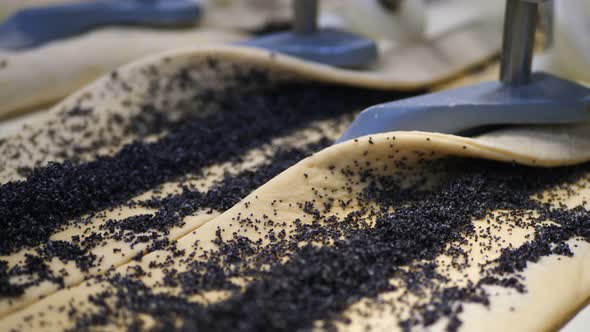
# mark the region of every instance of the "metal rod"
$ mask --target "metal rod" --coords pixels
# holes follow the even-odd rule
[[[530,2],[523,0],[507,0],[504,26],[502,56],[500,74],[500,80],[506,84],[519,85],[525,84],[530,81],[535,34],[539,10],[539,4],[534,2]]]
[[[554,41],[555,9],[555,5],[554,0],[549,0],[541,5],[541,14],[543,27],[543,31],[545,39],[544,48],[545,50],[553,46]]]
[[[294,20],[294,33],[301,35],[307,35],[312,34],[317,32],[318,28],[317,24],[318,8],[318,0],[293,0],[293,6],[295,19]]]

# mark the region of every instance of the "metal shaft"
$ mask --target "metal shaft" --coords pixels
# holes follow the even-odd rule
[[[555,5],[554,0],[549,0],[541,5],[541,14],[543,27],[543,31],[545,38],[544,50],[553,46],[555,35],[554,37],[555,13]]]
[[[530,81],[535,34],[537,24],[539,9],[539,3],[531,2],[524,0],[507,0],[504,25],[502,54],[500,74],[500,80],[506,84],[519,85],[528,83]]]
[[[316,33],[318,29],[317,25],[318,7],[318,0],[293,0],[294,16],[295,16],[294,25],[294,33],[301,35],[307,35],[311,34]]]

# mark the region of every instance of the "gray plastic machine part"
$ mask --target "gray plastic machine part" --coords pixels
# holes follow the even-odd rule
[[[354,68],[360,68],[368,66],[376,61],[378,54],[377,45],[373,40],[340,30],[332,29],[319,29],[317,26],[318,0],[294,0],[294,11],[295,17],[293,31],[276,33],[246,41],[238,44],[258,47],[320,63],[339,67]]]
[[[453,134],[461,134],[484,127],[501,125],[564,124],[590,121],[590,89],[570,81],[545,73],[531,73],[531,64],[534,42],[534,36],[539,6],[544,0],[508,0],[506,11],[500,81],[491,82],[430,94],[371,107],[360,114],[337,143],[358,137],[382,132],[415,130]]]
[[[494,125],[563,124],[590,121],[590,89],[575,83],[545,73],[534,73],[529,84],[512,86],[497,82],[489,82],[467,87],[435,93],[370,107],[361,113],[343,135],[338,139],[337,143],[363,136],[383,132],[411,130],[456,134],[480,127]]]

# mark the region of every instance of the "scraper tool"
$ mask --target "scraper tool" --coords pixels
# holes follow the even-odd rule
[[[531,73],[534,39],[540,4],[548,0],[508,0],[506,8],[500,76],[500,81],[483,83],[467,87],[440,92],[374,106],[367,109],[361,113],[343,135],[338,139],[337,143],[371,134],[404,130],[413,130],[455,134],[459,134],[489,126],[503,125],[562,124],[590,121],[590,89],[576,83],[545,73]]]
[[[7,18],[5,22],[0,25],[0,49],[16,51],[36,47],[54,40],[70,37],[100,26],[113,25],[137,25],[161,27],[194,24],[201,15],[201,7],[198,2],[190,0],[101,0],[81,3],[37,7],[24,9]]]
[[[358,68],[367,66],[376,61],[378,52],[376,43],[372,40],[345,31],[334,29],[321,29],[317,27],[318,0],[294,0],[293,4],[295,17],[293,30],[288,32],[275,33],[243,42],[242,45],[254,46],[290,55],[312,61],[339,67]]]

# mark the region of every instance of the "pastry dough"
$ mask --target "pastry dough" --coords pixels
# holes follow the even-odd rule
[[[235,233],[256,242],[272,229],[276,235],[282,230],[295,234],[292,222],[311,222],[312,216],[297,204],[314,200],[321,207],[323,194],[331,193],[335,201],[353,199],[366,188],[367,183],[351,181],[346,174],[338,171],[345,169],[371,170],[379,175],[405,174],[403,168],[395,167],[395,161],[405,157],[404,165],[413,165],[420,160],[452,156],[464,158],[483,158],[540,167],[574,164],[590,159],[588,125],[575,127],[522,129],[500,132],[473,139],[440,134],[417,132],[397,132],[377,135],[343,143],[326,149],[300,162],[258,189],[228,211],[178,240],[176,249],[186,251],[182,258],[173,258],[171,252],[155,251],[144,257],[141,262],[119,267],[117,271],[122,275],[133,275],[133,271],[149,271],[147,275],[131,276],[131,280],[138,280],[153,288],[154,292],[182,296],[182,290],[166,285],[163,278],[169,266],[179,271],[186,270],[194,260],[207,260],[200,256],[204,252],[214,253],[217,249],[215,239],[230,240]],[[570,239],[572,257],[554,256],[542,257],[537,263],[530,262],[520,274],[527,292],[520,293],[510,288],[494,287],[488,307],[477,303],[466,303],[459,315],[462,329],[476,331],[484,330],[533,331],[554,329],[562,324],[587,302],[590,294],[590,271],[585,264],[590,253],[590,243],[576,239]],[[72,317],[98,312],[85,299],[92,293],[97,299],[102,291],[118,287],[104,280],[90,280],[70,289],[60,291],[4,319],[3,326],[10,328],[30,328],[50,330],[73,327],[74,322],[65,311],[55,309],[62,306],[66,308],[77,307]],[[349,309],[350,323],[336,323],[344,330],[363,330],[367,324],[379,330],[395,330],[399,328],[398,316],[389,312],[388,303],[370,305],[361,300]],[[496,229],[499,240],[492,241],[500,247],[521,247],[530,228],[520,229],[514,218],[524,218],[519,214],[504,213],[503,224]],[[567,195],[561,192],[554,193],[559,200],[552,202],[573,208],[581,203],[585,209],[590,191],[587,173],[569,186],[578,190]],[[474,249],[468,257],[474,269],[463,270],[465,277],[450,270],[451,282],[460,282],[478,275],[478,266],[493,257],[476,254]],[[116,309],[120,314],[110,314],[107,329],[118,330],[130,322],[124,307]],[[246,216],[252,220],[264,220],[264,215],[275,215],[278,220],[286,221],[284,225],[256,222],[257,229],[238,222]],[[353,202],[346,207],[333,206],[330,213],[341,217],[359,209]],[[446,318],[442,317],[431,327],[432,331],[446,329]],[[213,303],[224,298],[223,294],[203,294],[204,298]],[[462,243],[462,247],[477,247],[478,243]],[[379,295],[385,300],[389,296],[396,296],[394,292]],[[198,296],[191,299],[197,303],[204,300]],[[412,306],[412,301],[407,298],[403,305]],[[483,252],[492,256],[495,251],[490,249]],[[162,269],[155,262],[167,262]],[[528,137],[523,143],[518,137]],[[346,185],[350,190],[339,190]],[[366,304],[370,310],[362,309]],[[35,318],[25,320],[28,315]]]
[[[233,32],[203,28],[191,28],[180,30],[163,30],[143,28],[105,28],[63,41],[52,42],[39,48],[18,52],[0,51],[0,98],[4,101],[0,109],[0,118],[18,115],[24,112],[50,104],[122,65],[148,55],[190,45],[200,45],[230,43],[246,38],[238,32]]]
[[[145,142],[155,141],[166,133],[147,134],[130,128],[145,125],[143,118],[151,121],[150,107],[165,109],[171,117],[211,112],[227,104],[228,90],[240,85],[242,90],[233,94],[264,95],[277,84],[298,81],[294,77],[268,68],[269,53],[256,51],[252,54],[261,61],[250,63],[246,56],[242,61],[240,54],[249,54],[247,50],[227,47],[220,49],[193,50],[157,57],[120,69],[85,89],[40,117],[34,118],[18,135],[4,139],[0,147],[0,154],[5,156],[0,165],[0,177],[3,183],[23,179],[23,171],[37,167],[74,158],[80,162],[95,162],[97,153],[103,156],[115,155],[129,142],[139,139]],[[264,144],[241,149],[238,156],[227,156],[209,164],[178,174],[181,178],[173,179],[156,188],[148,187],[139,191],[137,197],[124,197],[127,202],[90,210],[91,214],[81,220],[77,218],[52,230],[51,241],[70,241],[77,237],[95,258],[96,265],[87,269],[76,265],[72,259],[54,259],[49,266],[53,273],[63,279],[56,282],[27,271],[15,272],[12,281],[18,284],[33,282],[21,296],[4,298],[0,302],[0,317],[62,287],[77,284],[89,275],[100,274],[110,268],[123,264],[159,241],[176,239],[219,214],[223,209],[207,206],[183,216],[182,221],[162,230],[145,229],[143,241],[129,240],[130,234],[125,235],[126,241],[106,223],[127,220],[132,216],[154,214],[157,210],[131,204],[135,201],[180,194],[185,186],[192,186],[203,192],[219,190],[227,174],[239,176],[245,172],[255,172],[272,161],[276,161],[275,154],[291,149],[301,149],[300,158],[326,145],[325,139],[334,140],[350,122],[352,114],[361,109],[352,107],[347,114],[334,114],[333,118],[307,116],[310,122],[294,124],[293,128],[261,140]],[[8,270],[26,265],[27,254],[34,254],[49,244],[36,242],[31,249],[19,248],[0,258],[8,263]],[[252,75],[260,71],[263,78],[267,69],[269,80],[252,81]],[[395,97],[395,93],[381,92],[381,102],[387,96]],[[215,158],[224,151],[211,150],[210,158]],[[100,241],[89,240],[95,233],[100,233]],[[156,117],[155,122],[148,126],[159,126],[162,119]],[[159,86],[165,93],[154,93],[154,86]],[[194,98],[205,94],[209,97],[200,101]],[[191,75],[190,90],[184,86]],[[363,107],[379,101],[366,101]],[[278,161],[294,163],[300,159]],[[263,97],[251,101],[258,102]]]
[[[158,105],[169,105],[166,100],[176,102],[175,111],[184,111],[189,100],[192,108],[204,107],[191,89],[171,88],[164,96],[153,93],[154,69],[158,80],[163,87],[179,70],[186,69],[208,92],[221,93],[238,86],[248,91],[259,91],[290,82],[317,82],[379,89],[416,88],[427,83],[418,79],[412,84],[401,84],[388,73],[359,74],[353,71],[340,70],[254,49],[225,46],[186,49],[146,59],[125,67],[87,87],[51,110],[52,121],[32,123],[23,134],[8,139],[0,148],[0,154],[7,155],[16,147],[28,151],[14,160],[5,159],[0,175],[3,182],[22,179],[18,168],[42,166],[51,161],[59,161],[50,132],[80,124],[72,115],[72,110],[92,109],[92,130],[108,126],[109,115],[122,115],[121,123],[126,124],[138,114],[147,100]],[[216,228],[222,226],[227,234],[240,227],[231,220],[245,209],[260,216],[277,214],[287,222],[295,221],[303,212],[294,206],[315,196],[310,184],[336,188],[342,179],[335,176],[333,170],[353,160],[373,162],[371,168],[385,163],[391,148],[388,138],[396,135],[396,150],[410,154],[415,150],[435,153],[437,158],[443,155],[484,158],[544,167],[576,164],[590,159],[590,142],[587,125],[552,128],[524,128],[499,131],[473,139],[430,133],[392,133],[334,146],[303,161],[260,188],[233,208],[212,220],[220,211],[208,215],[200,214],[187,218],[186,223],[169,234],[170,240],[179,239],[177,248],[186,249],[185,256],[195,252],[194,244],[197,239],[201,245],[195,253],[215,247],[210,241],[216,237]],[[536,290],[546,285],[539,272],[526,270],[528,293],[498,296],[498,313],[494,304],[489,318],[512,324],[502,303],[521,302],[516,313],[523,312],[517,322],[532,324],[531,318],[541,325],[529,325],[541,328],[558,326],[580,307],[588,297],[589,278],[582,262],[589,249],[586,243],[580,243],[572,258],[553,262],[551,257],[540,262],[541,267],[562,273],[572,283],[565,283],[559,291]],[[67,317],[67,311],[60,311],[60,304],[77,307],[82,315],[91,305],[86,302],[86,295],[111,286],[108,282],[94,279],[76,286],[87,275],[69,263],[64,264],[55,258],[52,265],[69,269],[70,276],[64,281],[73,288],[56,291],[56,284],[45,283],[26,291],[23,297],[2,302],[3,315],[26,306],[1,320],[3,328],[33,327],[54,330],[60,327],[71,327],[76,321]],[[123,247],[124,257],[111,252],[122,243],[109,243],[96,253],[105,257],[100,270],[92,270],[90,274],[103,273],[105,268],[122,265],[147,246]],[[141,262],[118,267],[115,271],[132,276],[135,264],[141,264],[151,275],[137,277],[148,284],[157,282],[163,272],[157,268],[150,268],[148,263],[168,257],[171,253],[156,251],[147,255]],[[93,149],[75,155],[83,161],[94,160],[96,151],[105,154],[115,153],[134,136],[125,136],[122,128],[114,127],[110,141],[104,142],[99,150]],[[544,297],[562,295],[560,305],[543,307],[547,312],[543,320],[525,313],[527,300],[533,303]],[[92,138],[82,132],[67,132],[67,139],[84,146],[93,146]],[[244,164],[232,164],[228,169],[238,171],[260,163],[260,151],[253,150],[252,158],[247,158]],[[244,87],[237,77],[263,71],[265,79]],[[75,233],[83,232],[85,228],[73,227],[55,235],[54,239],[69,239]],[[585,191],[563,199],[563,203],[584,201]],[[370,321],[371,317],[362,316],[342,328],[349,328]],[[379,318],[377,322],[391,329],[397,326],[392,316],[388,319]],[[465,307],[465,311],[484,316],[488,313],[477,306]],[[363,188],[357,185],[352,193],[341,192],[342,200],[347,200]],[[285,139],[294,142],[310,135],[304,132]],[[25,255],[21,253],[4,258],[14,264]],[[153,211],[113,211],[124,217],[132,213],[149,213]],[[107,215],[91,222],[88,227],[95,227],[111,216]],[[181,258],[171,258],[180,270],[186,267]],[[217,177],[203,177],[202,185],[209,186]],[[336,137],[340,129],[330,131],[324,128],[325,136]],[[36,317],[42,312],[43,319],[23,320],[30,315]],[[465,327],[471,326],[464,313],[461,317]],[[71,146],[60,153],[71,155],[74,150]],[[35,133],[36,141],[33,145],[29,138],[31,133]],[[259,234],[247,231],[243,235],[255,237]],[[120,87],[131,86],[125,94]],[[395,172],[396,168],[391,166],[386,172]],[[35,303],[38,296],[48,297]],[[282,202],[275,208],[271,202]],[[328,121],[320,126],[334,125]],[[355,208],[350,205],[343,213]],[[215,59],[216,65],[211,66],[211,59]],[[212,172],[219,174],[220,167]],[[164,287],[155,289],[170,291]]]
[[[125,63],[160,52],[197,45],[229,43],[247,38],[244,34],[223,30],[211,23],[204,22],[204,27],[175,31],[123,28],[111,28],[98,30],[82,36],[63,41],[52,43],[40,48],[18,53],[0,53],[0,98],[4,101],[0,107],[0,118],[18,114],[53,102]],[[481,21],[468,24],[432,37],[428,40],[395,48],[387,40],[381,43],[381,60],[375,67],[365,71],[356,71],[355,75],[368,78],[378,77],[382,85],[397,89],[419,89],[458,76],[464,71],[490,59],[497,54],[501,43],[497,21]],[[220,10],[219,15],[236,15]],[[321,72],[340,72],[335,69]],[[104,50],[110,50],[107,57]],[[82,58],[79,50],[84,50]]]

